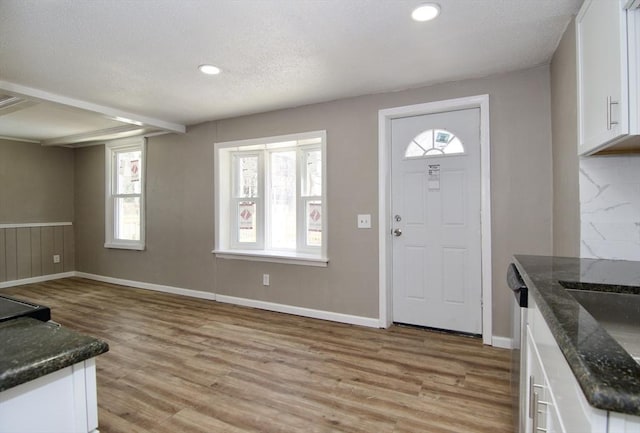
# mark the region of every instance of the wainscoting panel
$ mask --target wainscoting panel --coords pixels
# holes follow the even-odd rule
[[[17,228],[7,228],[5,231],[5,244],[6,266],[6,281],[19,279],[17,277],[17,258],[18,254],[17,249]]]
[[[37,224],[0,224],[0,282],[18,280],[72,271],[75,269],[75,248],[73,227],[71,223],[39,223]],[[54,255],[60,255],[60,263],[54,263]]]
[[[32,269],[31,271],[32,277],[38,276],[42,276],[42,263],[41,240],[41,228],[34,227],[30,228],[31,234],[31,265]]]
[[[63,226],[63,255],[62,259],[63,271],[66,272],[75,271],[75,250],[74,233],[73,226]]]
[[[31,277],[31,228],[16,228],[17,261],[17,279],[22,279]]]
[[[52,257],[54,253],[54,248],[53,227],[41,227],[41,246],[42,268],[42,274],[46,275],[55,273],[54,270]]]

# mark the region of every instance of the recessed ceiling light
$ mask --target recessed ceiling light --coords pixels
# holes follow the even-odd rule
[[[440,12],[440,6],[435,3],[426,3],[421,5],[414,9],[411,15],[413,20],[421,22],[432,20],[438,16]]]
[[[209,75],[216,75],[221,73],[221,69],[215,66],[207,64],[203,64],[197,67],[203,73]]]

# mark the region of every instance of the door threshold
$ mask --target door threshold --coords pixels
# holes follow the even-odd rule
[[[450,330],[444,329],[425,326],[411,324],[398,322],[393,322],[394,325],[401,327],[417,329],[424,330],[430,332],[452,335],[460,336],[464,337],[477,339],[482,338],[482,334],[469,333],[460,331]]]

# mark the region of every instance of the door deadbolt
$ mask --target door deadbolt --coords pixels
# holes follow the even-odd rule
[[[400,222],[402,219],[400,215],[396,215],[395,214],[394,219],[396,222]]]

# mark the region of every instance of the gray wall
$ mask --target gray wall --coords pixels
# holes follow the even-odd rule
[[[579,187],[577,146],[577,95],[575,22],[571,20],[551,61],[551,104],[552,126],[553,160],[553,254],[560,256],[579,256],[580,248],[580,220]]]
[[[147,168],[147,251],[104,250],[104,150],[102,146],[76,150],[75,218],[77,226],[77,270],[90,273],[368,317],[378,317],[378,292],[377,173],[378,109],[481,94],[490,94],[492,170],[493,268],[493,316],[495,335],[509,336],[509,295],[504,279],[506,267],[513,253],[550,254],[552,250],[552,189],[549,67],[543,67],[484,78],[348,99],[202,124],[189,128],[188,134],[153,137],[149,140]],[[330,262],[327,268],[215,259],[211,253],[213,242],[213,142],[327,129],[328,208],[329,216],[328,251]],[[373,230],[356,230],[357,213],[371,213],[374,223]],[[263,272],[271,274],[271,286],[266,288],[261,285]]]
[[[210,292],[214,290],[215,261],[211,253],[213,246],[213,142],[215,136],[201,136],[194,132],[180,136],[174,135],[152,138],[147,149],[147,189],[146,251],[104,249],[105,197],[104,174],[104,145],[76,149],[76,162],[75,173],[77,181],[75,192],[76,211],[75,216],[77,241],[76,248],[76,270],[101,275]]]
[[[61,222],[68,222],[73,221],[74,153],[71,149],[56,147],[43,147],[38,144],[6,140],[0,139],[0,223]]]
[[[16,224],[73,222],[74,153],[71,149],[52,147],[43,147],[38,144],[13,141],[0,139],[0,224]],[[0,283],[16,280],[75,270],[74,234],[73,226],[66,226],[45,226],[0,228]],[[53,254],[60,255],[60,263],[53,264]]]

